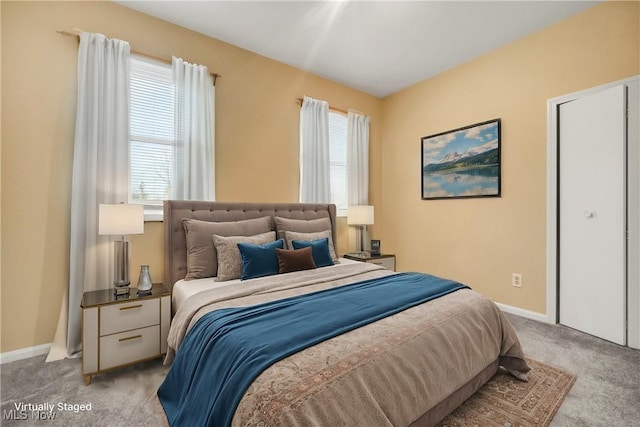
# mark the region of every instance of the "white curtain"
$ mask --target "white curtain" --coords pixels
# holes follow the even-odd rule
[[[370,117],[350,111],[347,116],[347,172],[348,206],[361,205],[368,205],[369,177],[369,129]],[[357,228],[355,237],[357,242],[364,238],[365,248],[369,248],[368,233],[363,234],[363,230]]]
[[[300,111],[300,202],[307,203],[331,203],[330,177],[329,138],[329,107],[327,102],[305,96]]]
[[[98,206],[102,203],[128,202],[129,138],[129,63],[130,47],[127,42],[107,38],[102,34],[81,33],[78,57],[78,86],[71,197],[70,246],[69,282],[54,341],[48,360],[70,357],[81,350],[81,300],[84,291],[103,289],[111,287],[113,273],[111,267],[112,248],[109,236],[98,236]]]
[[[215,91],[212,77],[205,66],[188,63],[179,58],[173,57],[172,64],[172,69],[175,88],[175,117],[176,149],[174,167],[175,182],[172,195],[173,199],[196,200],[215,200],[215,143],[214,114]]]
[[[348,112],[347,119],[347,147],[348,201],[348,205],[368,205],[369,163],[369,128],[370,118],[361,114],[353,112]]]

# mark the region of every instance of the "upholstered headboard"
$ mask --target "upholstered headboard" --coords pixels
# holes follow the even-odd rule
[[[186,246],[186,236],[182,221],[183,218],[195,219],[203,221],[226,222],[250,219],[268,216],[272,216],[271,229],[276,230],[273,217],[277,216],[285,218],[310,220],[327,217],[331,220],[334,247],[337,247],[336,234],[336,207],[332,204],[278,203],[237,203],[177,200],[164,201],[164,231],[165,237],[163,282],[170,290],[175,282],[185,277],[187,271]]]

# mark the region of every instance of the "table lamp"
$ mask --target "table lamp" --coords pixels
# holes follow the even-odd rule
[[[130,285],[129,272],[130,268],[129,247],[129,243],[125,239],[125,235],[134,234],[144,234],[144,208],[142,205],[122,204],[99,204],[99,235],[116,235],[121,236],[121,240],[114,241],[114,284],[116,288],[123,287],[127,287]]]
[[[356,248],[357,252],[366,252],[366,247],[365,242],[368,242],[368,225],[374,224],[374,207],[367,205],[356,205],[347,207],[347,224],[350,225],[359,226],[361,230],[360,240]]]

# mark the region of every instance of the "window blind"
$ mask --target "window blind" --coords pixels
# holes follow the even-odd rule
[[[331,202],[334,203],[339,211],[347,209],[347,137],[347,117],[342,114],[330,111],[329,114],[329,141],[330,175]]]
[[[130,181],[129,202],[155,206],[162,206],[162,201],[170,197],[173,178],[174,136],[174,87],[170,65],[149,60],[139,56],[132,56],[130,63]]]

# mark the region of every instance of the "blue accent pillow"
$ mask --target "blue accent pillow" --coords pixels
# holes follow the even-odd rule
[[[301,240],[293,240],[291,243],[294,249],[301,249],[307,247],[311,247],[314,261],[317,267],[322,267],[329,266],[334,264],[329,251],[329,238],[324,238],[322,239],[305,241]]]
[[[238,243],[238,246],[242,260],[242,273],[241,280],[244,280],[278,274],[279,270],[279,265],[276,253],[276,248],[284,249],[284,241],[281,239],[270,243],[262,244]]]

